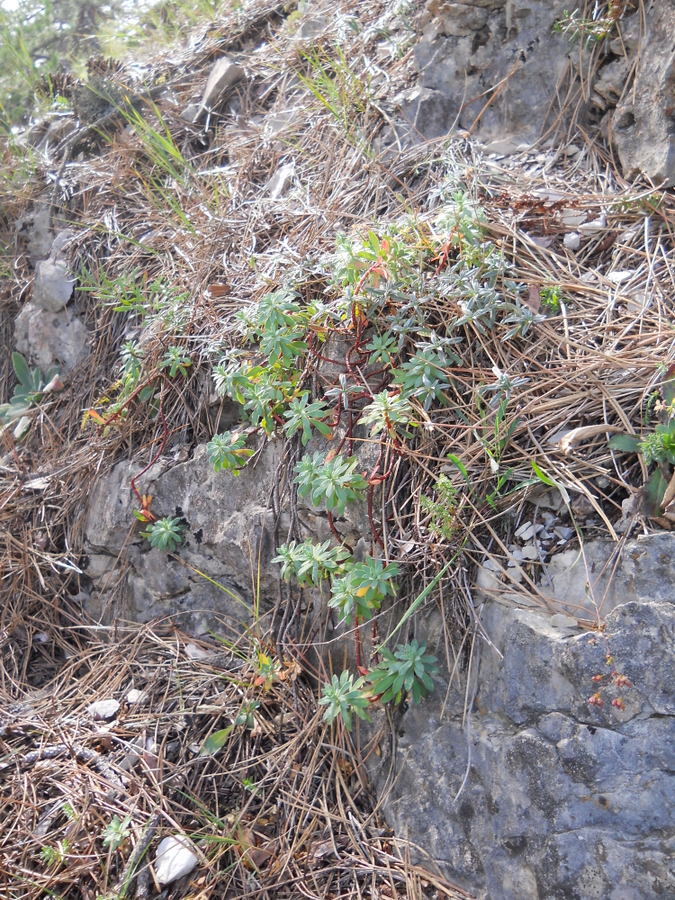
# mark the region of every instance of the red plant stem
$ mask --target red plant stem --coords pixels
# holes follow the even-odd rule
[[[160,402],[158,414],[162,428],[161,440],[157,451],[146,466],[130,480],[130,487],[142,508],[143,504],[143,499],[136,485],[137,480],[152,467],[162,454],[165,448],[170,432],[163,413],[163,401],[160,396]]]
[[[376,649],[379,645],[379,637],[378,620],[373,618],[371,628],[371,633],[372,647]],[[376,665],[379,661],[379,654],[374,654],[371,660],[371,665],[374,660]]]
[[[158,374],[154,373],[135,388],[119,409],[101,422],[99,427],[105,427],[114,421],[118,417],[119,417],[123,410],[127,408],[131,401],[135,398],[138,393],[155,380]]]
[[[374,522],[373,502],[374,494],[374,484],[369,484],[367,494],[367,514],[372,537],[375,543],[379,544],[384,551],[384,545],[383,540]]]
[[[357,670],[363,670],[362,659],[363,655],[362,650],[362,638],[360,630],[361,624],[359,617],[355,616],[355,628],[354,632],[355,648],[356,666]]]
[[[330,529],[332,533],[338,542],[347,549],[349,553],[353,553],[353,549],[344,539],[339,533],[336,529],[332,513],[329,509],[327,512],[327,521]]]

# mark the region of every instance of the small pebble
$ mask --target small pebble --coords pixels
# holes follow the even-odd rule
[[[580,235],[576,232],[571,232],[564,235],[563,242],[564,247],[570,250],[575,251],[579,249],[580,243]]]
[[[208,659],[213,653],[193,643],[188,643],[185,647],[185,654],[191,659],[201,660],[202,659]]]
[[[520,528],[515,532],[515,536],[523,541],[528,541],[542,530],[543,526],[540,524],[534,524],[529,521],[520,526]]]
[[[190,848],[190,842],[186,837],[177,835],[164,838],[157,847],[155,858],[155,875],[159,884],[164,885],[175,881],[192,871],[198,863],[198,858]]]
[[[138,704],[142,703],[146,700],[146,696],[144,692],[136,689],[130,689],[126,696],[127,703],[132,704]]]
[[[102,720],[108,720],[114,718],[120,707],[119,701],[112,699],[108,699],[94,702],[88,706],[88,711],[95,719]]]

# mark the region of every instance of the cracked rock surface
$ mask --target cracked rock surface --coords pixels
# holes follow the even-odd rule
[[[444,688],[437,689],[434,699],[410,708],[403,715],[396,740],[376,766],[380,788],[392,777],[393,787],[384,808],[390,824],[434,858],[445,874],[482,896],[509,900],[565,898],[627,900],[675,895],[668,840],[675,795],[672,773],[675,764],[672,691],[673,605],[664,585],[673,585],[675,535],[657,534],[628,544],[620,560],[617,577],[623,578],[625,600],[607,616],[603,631],[572,634],[551,624],[552,618],[536,611],[511,609],[494,602],[487,605],[482,624],[493,645],[482,641],[474,678],[469,685],[470,714],[462,721],[464,687],[452,686],[446,701]],[[636,557],[646,573],[651,557],[662,589],[651,592],[649,578],[635,578]]]

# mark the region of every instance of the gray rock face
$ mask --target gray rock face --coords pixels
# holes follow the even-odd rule
[[[54,232],[52,228],[52,218],[50,204],[46,201],[36,203],[34,207],[17,221],[16,226],[17,237],[25,242],[30,261],[34,264],[39,260],[44,259],[49,255],[54,238]]]
[[[400,114],[415,139],[437,138],[462,129],[485,141],[511,139],[518,143],[532,142],[542,134],[558,95],[560,79],[571,64],[584,82],[588,82],[588,56],[573,37],[554,32],[552,28],[571,4],[555,0],[476,0],[469,2],[428,0],[417,20],[423,34],[413,50],[419,78],[415,87],[400,97]],[[584,90],[589,111],[604,114],[600,130],[615,144],[626,175],[645,174],[658,183],[675,184],[675,122],[673,100],[675,84],[675,51],[671,37],[675,31],[675,3],[671,0],[649,0],[636,11],[627,8],[608,39],[606,56],[600,55],[597,76]]]
[[[637,66],[633,88],[624,95],[612,118],[612,135],[626,174],[644,172],[657,183],[665,181],[668,186],[675,184],[675,44],[672,37],[675,32],[675,3],[671,0],[657,0],[647,4],[646,29],[636,54]],[[637,18],[642,14],[638,11],[633,17]]]
[[[91,594],[87,606],[92,615],[106,621],[116,617],[143,622],[168,616],[193,634],[202,634],[219,626],[223,617],[235,626],[251,623],[253,599],[258,591],[263,606],[268,608],[278,595],[278,569],[269,562],[276,553],[268,504],[279,456],[275,445],[268,444],[255,465],[247,467],[238,477],[214,471],[202,445],[192,459],[176,463],[164,458],[142,477],[139,489],[154,496],[152,507],[155,516],[182,516],[187,526],[178,555],[185,565],[170,559],[167,553],[151,547],[139,533],[142,529],[132,514],[138,503],[130,488],[130,479],[143,468],[143,463],[120,462],[107,476],[98,481],[91,497],[85,532],[90,561],[86,573],[91,579]],[[244,602],[239,604],[229,593],[215,586],[214,580],[241,597]],[[260,558],[260,582],[256,579]],[[195,571],[203,572],[212,582]]]
[[[380,786],[393,775],[393,787],[384,808],[390,824],[429,853],[446,874],[482,896],[502,900],[613,898],[617,900],[674,895],[668,840],[675,797],[672,672],[674,615],[671,590],[675,577],[675,535],[661,534],[628,544],[618,567],[628,600],[613,608],[602,631],[571,634],[552,626],[550,617],[531,610],[508,609],[496,603],[487,604],[483,624],[495,647],[482,643],[479,663],[470,687],[471,712],[462,723],[463,691],[452,687],[446,705],[442,687],[433,699],[406,711],[401,720],[398,741],[377,771]]]
[[[428,139],[448,133],[453,127],[473,131],[485,139],[503,138],[505,134],[516,136],[521,141],[533,140],[540,134],[548,106],[555,92],[555,87],[567,64],[568,45],[562,37],[553,33],[552,26],[565,7],[566,3],[547,0],[524,0],[471,3],[429,1],[426,6],[424,37],[414,49],[419,76],[419,87],[435,93],[416,94],[403,103],[402,113],[420,135]]]
[[[45,372],[49,367],[57,366],[62,374],[71,370],[88,354],[89,332],[80,318],[69,307],[52,313],[31,302],[24,305],[15,321],[15,347],[26,356],[32,365],[36,365]]]
[[[652,535],[648,541],[630,541],[620,555],[620,562],[617,567],[617,550],[611,543],[598,541],[587,543],[581,552],[577,549],[555,554],[544,570],[540,587],[556,600],[564,602],[566,610],[583,618],[603,618],[618,605],[635,599],[669,600],[673,597],[672,540],[668,533]]]

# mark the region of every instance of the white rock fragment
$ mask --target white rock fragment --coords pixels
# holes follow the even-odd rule
[[[32,416],[22,416],[18,421],[13,431],[13,436],[15,441],[19,441],[29,432],[32,422]]]
[[[549,622],[551,626],[558,628],[578,628],[578,623],[576,619],[560,613],[558,613],[551,616]]]
[[[514,536],[524,541],[530,540],[534,536],[536,528],[531,521],[527,521],[517,529]],[[541,530],[541,527],[538,528]]]
[[[576,228],[584,223],[587,215],[585,211],[571,210],[562,210],[560,217],[563,224],[564,225],[569,228]]]
[[[35,280],[33,287],[33,302],[39,309],[55,312],[64,308],[70,299],[74,291],[75,281],[71,274],[67,263],[63,260],[50,258],[37,263]]]
[[[120,707],[119,701],[111,698],[94,702],[88,706],[88,712],[92,715],[94,719],[103,720],[108,720],[114,718]]]
[[[526,560],[534,560],[539,559],[539,551],[537,547],[532,544],[528,544],[521,549],[521,557]]]
[[[583,222],[578,227],[579,231],[586,234],[593,234],[605,229],[607,225],[607,221],[606,217],[603,213],[600,217],[589,222]]]
[[[618,270],[613,272],[608,273],[606,277],[610,281],[618,284],[628,280],[635,275],[635,270]]]
[[[131,705],[140,704],[144,703],[147,698],[145,692],[137,689],[130,689],[126,695],[126,699],[127,703]]]
[[[239,81],[244,77],[245,73],[244,69],[228,57],[222,57],[214,63],[208,78],[200,103],[196,104],[192,103],[184,109],[181,115],[184,120],[197,124],[220,102],[226,93]]]
[[[280,167],[273,175],[268,182],[267,189],[271,199],[276,199],[284,193],[292,181],[295,173],[295,166],[293,162]]]
[[[188,658],[197,660],[201,660],[210,658],[212,654],[211,652],[193,643],[188,643],[185,647],[185,653]]]
[[[580,244],[580,236],[578,232],[571,232],[564,235],[563,240],[563,244],[565,248],[570,250],[575,251],[579,248]]]
[[[165,885],[177,880],[192,871],[198,863],[198,857],[192,850],[190,841],[184,835],[174,835],[164,838],[158,845],[155,857],[155,875],[159,884]]]

